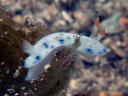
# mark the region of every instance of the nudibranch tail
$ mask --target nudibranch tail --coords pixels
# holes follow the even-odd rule
[[[29,41],[23,40],[22,47],[24,52],[30,55],[31,54],[34,52],[34,48],[33,45],[28,42]]]
[[[29,68],[27,74],[26,78],[24,79],[27,81],[31,80],[35,80],[39,78],[38,77],[43,71],[42,65],[41,64],[37,64],[37,65]]]

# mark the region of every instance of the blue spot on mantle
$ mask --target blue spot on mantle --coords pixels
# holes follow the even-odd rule
[[[89,54],[92,54],[93,52],[93,50],[89,48],[85,49],[85,52]]]
[[[46,43],[42,44],[46,47],[44,48],[48,48],[48,44]]]
[[[37,55],[39,56],[36,56],[34,61],[33,64],[36,64],[40,62],[41,58],[41,56]]]
[[[39,56],[34,57],[37,59],[35,60],[40,60],[42,58]]]
[[[58,41],[62,44],[64,44],[64,41],[65,40],[61,39]]]
[[[108,50],[104,48],[103,50],[99,51],[99,55],[105,54],[107,51]]]
[[[106,53],[107,51],[106,47],[105,49],[104,47],[103,52]]]

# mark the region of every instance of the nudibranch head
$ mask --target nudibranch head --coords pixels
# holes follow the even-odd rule
[[[87,53],[91,55],[100,56],[104,55],[108,52],[106,47],[101,43],[97,40],[93,39],[92,38],[91,42],[90,42],[85,50],[85,53]]]
[[[100,38],[101,40],[102,38],[105,34],[105,30],[100,24],[99,18],[98,17],[95,21],[95,22],[94,26],[93,31],[90,37],[82,36],[81,41],[82,44],[80,45],[85,45],[83,49],[81,50],[84,50],[86,54],[91,55],[101,56],[106,54],[108,51],[108,49],[100,42]]]
[[[81,45],[78,49],[78,50],[83,52],[84,53],[89,55],[100,56],[105,55],[108,51],[106,47],[101,43],[99,42],[100,41],[94,38],[87,37],[83,36],[81,36]]]

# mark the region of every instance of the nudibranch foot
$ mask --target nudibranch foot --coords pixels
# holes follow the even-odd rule
[[[28,42],[29,41],[23,40],[22,47],[23,47],[23,51],[28,54],[30,55],[34,52],[34,48],[33,45]]]
[[[37,80],[39,76],[43,71],[43,69],[41,65],[39,64],[35,65],[37,66],[30,67],[27,73],[27,76],[25,78],[26,81],[35,80]]]

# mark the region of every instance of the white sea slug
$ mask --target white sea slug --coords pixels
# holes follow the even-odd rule
[[[64,32],[59,32],[51,34],[47,36],[46,36],[38,41],[36,44],[32,45],[29,43],[25,41],[24,44],[24,51],[30,55],[25,59],[24,64],[25,68],[29,68],[28,69],[27,77],[24,79],[28,80],[37,79],[37,76],[43,71],[45,71],[41,68],[40,63],[41,61],[42,63],[42,61],[47,64],[52,58],[53,57],[48,58],[44,60],[44,58],[46,58],[48,54],[52,52],[52,50],[53,50],[58,47],[63,46],[69,46],[74,44],[76,39],[77,38],[81,38],[79,39],[80,41],[80,45],[77,49],[77,51],[83,54],[95,56],[101,56],[107,53],[107,51],[106,47],[102,44],[95,38],[85,36],[81,36],[77,34],[73,34]]]

